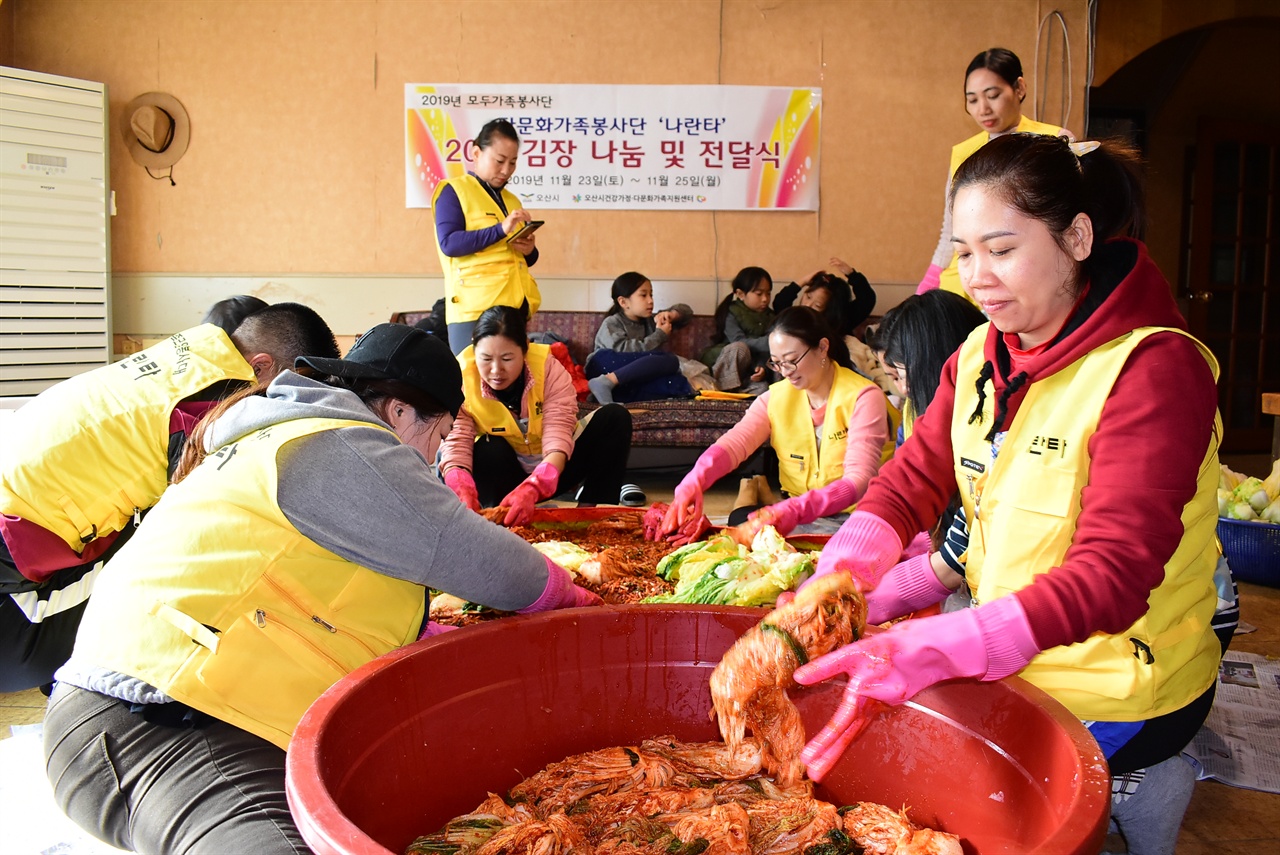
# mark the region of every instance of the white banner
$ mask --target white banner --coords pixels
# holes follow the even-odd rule
[[[429,208],[433,191],[439,180],[462,175],[471,167],[474,137],[486,122],[500,117],[510,120],[521,138],[518,168],[506,187],[534,209],[818,210],[821,89],[741,86],[699,86],[406,84],[406,207]]]

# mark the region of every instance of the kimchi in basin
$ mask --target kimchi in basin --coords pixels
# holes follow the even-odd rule
[[[318,853],[400,853],[416,838],[475,808],[489,792],[504,793],[523,778],[570,755],[668,734],[689,742],[719,739],[707,686],[711,671],[733,642],[763,616],[763,610],[731,607],[639,605],[583,608],[502,619],[450,632],[393,652],[354,671],[319,698],[297,727],[287,758],[287,791],[292,812],[306,841]],[[1098,853],[1105,837],[1111,784],[1106,763],[1089,733],[1063,706],[1023,680],[1011,678],[996,683],[952,682],[938,685],[876,719],[843,756],[814,794],[839,806],[865,800],[908,809],[915,822],[959,835],[966,853]],[[844,679],[791,691],[809,734],[816,733],[838,704]]]

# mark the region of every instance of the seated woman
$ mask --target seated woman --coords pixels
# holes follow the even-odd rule
[[[358,666],[418,638],[424,627],[428,588],[508,611],[530,612],[599,602],[524,541],[463,508],[431,472],[426,461],[433,458],[463,400],[459,367],[444,341],[409,326],[383,323],[359,338],[346,359],[301,357],[299,361],[330,378],[322,382],[289,371],[220,405],[193,433],[174,483],[103,572],[85,614],[71,660],[60,669],[43,725],[47,771],[60,807],[85,830],[116,847],[143,852],[309,853],[291,815],[285,793],[285,751],[304,711],[328,687]]]
[[[613,403],[615,396],[622,402],[691,395],[692,389],[682,373],[678,355],[661,349],[666,343],[674,325],[681,320],[677,312],[665,310],[655,314],[652,284],[648,278],[633,270],[616,278],[610,290],[613,302],[596,335],[594,350],[587,360],[585,371],[591,393],[600,404]]]
[[[691,471],[677,487],[660,533],[669,536],[701,515],[704,490],[735,469],[765,442],[771,443],[779,460],[779,482],[790,498],[762,509],[738,509],[729,521],[736,526],[750,515],[754,525],[772,524],[780,533],[835,531],[878,470],[888,433],[885,397],[877,386],[851,370],[842,339],[831,331],[818,313],[806,307],[791,307],[780,315],[768,336],[771,368],[785,377],[754,401],[742,419],[701,455]]]
[[[568,371],[551,355],[549,345],[529,344],[523,311],[498,305],[482,313],[473,329],[473,343],[460,354],[465,402],[443,444],[441,468],[445,482],[471,510],[495,506],[508,507],[504,525],[526,524],[536,503],[581,483],[580,504],[613,504],[619,502],[630,449],[632,422],[630,411],[618,404],[605,404],[578,423],[578,400]]]

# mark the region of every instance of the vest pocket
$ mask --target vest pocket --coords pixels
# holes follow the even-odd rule
[[[971,529],[980,525],[988,539],[984,564],[999,574],[999,584],[984,592],[983,601],[1025,587],[1037,575],[1058,565],[1070,539],[1069,529],[1073,523],[1072,506],[1077,496],[1074,486],[1074,473],[1062,470],[1046,469],[1030,477],[1019,471],[1020,479],[1017,483],[1008,483],[1003,501],[992,501],[992,496],[985,497],[979,507],[979,522],[971,524]],[[988,493],[993,486],[988,482]]]
[[[803,457],[798,457],[784,453],[778,453],[779,479],[784,489],[796,496],[806,491],[807,479],[809,472],[809,461]]]
[[[339,663],[278,616],[259,610],[239,617],[221,636],[217,652],[204,658],[197,671],[197,678],[221,699],[225,705],[273,728],[291,734],[307,707],[326,689],[348,672]]]

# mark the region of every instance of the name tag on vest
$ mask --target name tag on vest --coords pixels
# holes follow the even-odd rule
[[[968,469],[977,473],[981,473],[985,472],[985,465],[981,463],[965,457],[961,457],[960,463],[963,468]]]

